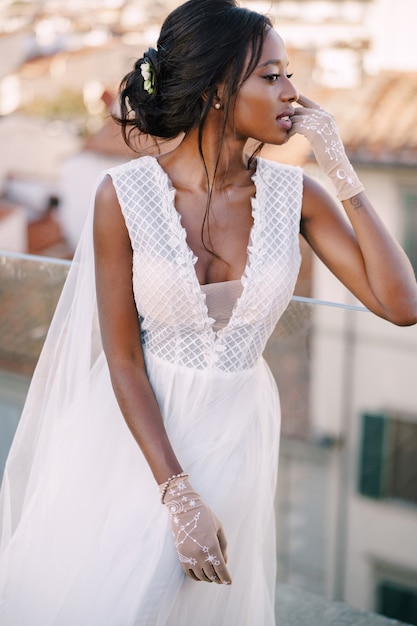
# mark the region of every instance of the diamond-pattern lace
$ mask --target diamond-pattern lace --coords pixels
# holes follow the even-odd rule
[[[291,298],[300,265],[299,228],[302,192],[302,172],[300,168],[280,165],[260,159],[253,179],[257,192],[252,201],[253,225],[249,242],[247,264],[242,280],[243,290],[226,327],[216,333],[213,329],[213,320],[208,315],[204,294],[200,287],[194,267],[197,259],[186,242],[186,234],[175,206],[175,192],[166,173],[154,157],[146,156],[121,165],[108,171],[112,177],[131,240],[133,252],[133,291],[141,323],[142,341],[146,350],[171,363],[198,369],[212,367],[231,372],[252,368],[261,356],[268,338]]]

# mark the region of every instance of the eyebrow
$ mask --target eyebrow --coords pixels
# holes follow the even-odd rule
[[[277,65],[284,64],[284,62],[282,60],[278,59],[270,59],[258,65],[259,68],[264,67],[270,65]],[[288,61],[287,64],[288,66]]]

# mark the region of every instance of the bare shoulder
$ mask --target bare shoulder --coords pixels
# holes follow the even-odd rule
[[[100,225],[109,228],[124,227],[124,219],[115,188],[111,176],[107,174],[105,176],[98,186],[95,194],[94,217],[94,222],[96,227]]]
[[[337,203],[324,188],[320,184],[310,177],[304,174],[303,185],[302,221],[306,222],[319,215],[324,212],[329,212],[338,211]]]
[[[118,200],[117,195],[111,176],[107,173],[99,184],[96,191],[95,198],[95,207],[96,211],[102,208],[113,209],[111,208],[120,210],[120,206]]]
[[[111,176],[107,174],[100,183],[96,190],[94,210],[94,238],[96,251],[105,250],[106,252],[122,248],[130,251],[130,240],[123,215]]]

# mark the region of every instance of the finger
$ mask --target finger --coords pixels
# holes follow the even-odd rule
[[[197,577],[193,570],[191,569],[184,569],[185,572],[187,576],[198,582],[202,580],[201,579]]]
[[[220,561],[219,565],[217,565],[213,566],[214,571],[217,576],[219,580],[220,584],[224,584],[228,585],[231,584],[232,580],[231,575],[225,563],[220,556]]]
[[[207,582],[213,582],[213,573],[212,571],[206,572],[202,566],[200,573],[199,571],[198,573],[200,576],[200,580]],[[209,566],[207,567],[211,570],[213,569]]]
[[[301,135],[305,135],[305,124],[302,124],[304,118],[300,117],[298,121],[293,120],[292,126],[290,130],[288,132],[288,137],[290,138],[297,134]]]
[[[210,582],[210,583],[215,582],[219,583],[219,580],[214,570],[214,568],[210,567],[209,568],[207,572],[203,567],[202,572],[204,576],[205,581]]]
[[[314,109],[302,107],[299,107],[294,110],[294,112],[291,116],[292,126],[298,122],[303,122],[304,120],[308,120],[312,119],[317,121],[321,119],[326,113],[323,109],[319,108]]]
[[[211,572],[209,576],[212,582],[216,583],[217,584],[222,584],[222,582],[219,577],[218,577],[214,568],[213,566],[211,569]]]
[[[218,579],[214,582],[218,582],[220,584],[228,585],[232,584],[232,578],[230,573],[227,567],[225,565],[223,566],[216,566],[215,571],[215,573]]]
[[[225,534],[222,527],[218,531],[217,535],[220,547],[225,563],[227,563],[227,542]]]
[[[213,566],[215,573],[218,577],[221,584],[231,584],[232,581],[230,573],[226,565],[227,557],[227,542],[223,528],[219,521],[217,517],[212,512],[212,516],[216,527],[217,532],[216,533],[220,550],[219,559],[220,563],[216,566]]]
[[[297,100],[297,103],[304,107],[314,109],[321,109],[320,105],[314,101],[307,97],[301,94],[300,94]]]

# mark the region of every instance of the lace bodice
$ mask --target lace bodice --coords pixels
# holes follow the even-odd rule
[[[226,326],[217,332],[213,328],[214,321],[208,314],[205,295],[201,289],[194,267],[197,259],[187,244],[185,230],[175,206],[175,191],[166,173],[154,157],[145,156],[108,170],[112,178],[130,236],[133,252],[133,290],[140,321],[144,350],[174,364],[198,369],[213,368],[231,372],[252,368],[261,356],[268,338],[291,298],[300,264],[299,229],[302,194],[302,172],[300,168],[281,165],[259,158],[253,180],[256,192],[252,202],[253,224],[248,247],[246,268],[241,280],[243,288]]]
[[[242,292],[243,288],[241,280],[230,280],[228,281],[201,285],[201,289],[205,295],[205,300],[208,311],[208,315],[215,320],[213,324],[213,329],[217,331],[225,327],[230,319],[235,305]]]

